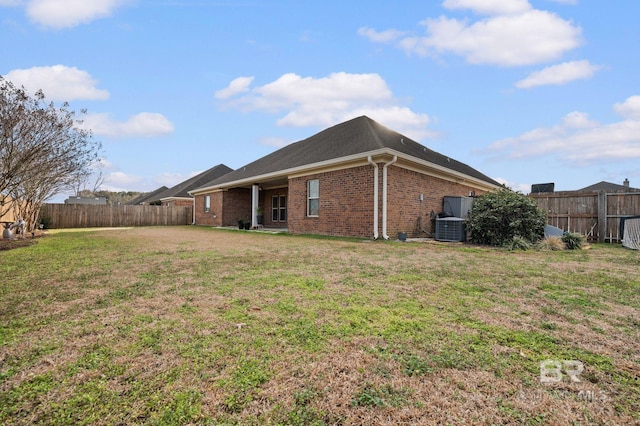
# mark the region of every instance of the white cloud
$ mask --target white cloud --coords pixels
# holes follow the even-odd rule
[[[132,175],[127,174],[121,171],[116,171],[108,174],[105,184],[102,186],[106,189],[112,191],[128,191],[132,188],[140,188],[144,186],[144,178],[140,176]]]
[[[531,188],[531,184],[527,183],[516,183],[500,177],[496,177],[498,178],[494,178],[494,180],[506,186],[507,187],[512,189],[512,190],[520,192],[526,195],[530,192]]]
[[[377,42],[384,43],[393,41],[397,39],[402,36],[404,32],[392,29],[386,30],[387,31],[378,32],[374,29],[367,27],[362,27],[357,30],[358,35],[364,36],[373,42]]]
[[[129,0],[31,0],[27,2],[26,9],[27,16],[34,22],[48,28],[59,29],[73,27],[81,24],[85,24],[95,20],[111,16],[116,9],[126,4]]]
[[[283,75],[275,81],[250,90],[244,95],[237,98],[228,100],[228,105],[247,111],[259,110],[274,113],[285,113],[276,121],[279,126],[300,127],[314,126],[327,127],[351,118],[364,114],[417,140],[434,135],[428,126],[431,122],[429,115],[413,112],[408,108],[399,105],[385,81],[377,74],[352,74],[340,72],[322,78],[304,77],[291,73]]]
[[[632,96],[622,103],[614,104],[613,109],[624,118],[616,122],[605,124],[590,120],[587,114],[583,112],[572,112],[564,117],[561,124],[552,127],[535,129],[519,136],[494,142],[486,152],[500,159],[528,159],[536,157],[552,155],[563,161],[576,165],[586,165],[605,160],[624,160],[640,158],[640,96]]]
[[[215,92],[215,97],[218,99],[226,99],[248,91],[250,85],[254,79],[254,77],[239,77],[231,81],[231,82],[226,88],[219,90]]]
[[[548,67],[532,73],[526,78],[515,83],[515,86],[519,88],[529,88],[546,85],[562,85],[580,79],[590,79],[601,67],[592,64],[586,60],[581,61],[572,61]]]
[[[600,124],[596,121],[590,120],[587,113],[574,111],[566,115],[562,120],[562,127],[568,129],[584,129],[597,127]]]
[[[471,9],[477,13],[489,15],[497,15],[522,13],[533,9],[527,0],[445,0],[442,6],[448,9]]]
[[[174,128],[173,124],[163,115],[158,113],[142,112],[131,117],[125,122],[114,121],[107,113],[93,114],[88,114],[85,116],[81,127],[87,129],[91,129],[95,135],[99,135],[113,137],[152,137],[165,135],[173,132]]]
[[[407,51],[424,55],[433,51],[442,53],[449,52],[464,56],[468,62],[476,64],[490,64],[506,66],[517,66],[534,64],[556,59],[569,50],[576,48],[580,43],[581,30],[555,15],[545,11],[533,10],[522,14],[496,16],[468,25],[464,21],[442,17],[438,19],[429,19],[423,22],[429,35],[415,40],[409,39],[401,44]]]
[[[640,120],[640,96],[633,96],[628,98],[625,102],[621,103],[617,103],[614,105],[614,109],[617,113],[623,117],[631,119]]]
[[[88,100],[104,100],[109,98],[109,92],[96,88],[97,82],[88,72],[73,67],[69,67],[62,65],[56,65],[52,66],[34,67],[27,69],[18,69],[8,72],[5,77],[17,86],[24,86],[28,92],[33,93],[41,89],[44,93],[47,99],[55,101],[70,101],[79,99]]]
[[[464,57],[467,62],[474,64],[489,64],[503,66],[520,66],[542,63],[558,59],[565,53],[579,46],[582,41],[581,28],[551,12],[535,9],[525,0],[446,0],[443,5],[450,9],[469,9],[489,16],[474,22],[446,17],[430,18],[420,22],[426,29],[426,35],[401,37],[397,38],[397,47],[410,54],[416,54],[420,56],[435,56],[439,54],[454,54]],[[374,41],[390,41],[392,37],[382,37],[386,32],[377,32],[366,28],[358,33]],[[395,30],[390,30],[394,36],[399,33]]]

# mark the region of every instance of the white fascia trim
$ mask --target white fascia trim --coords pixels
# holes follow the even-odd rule
[[[215,187],[210,187],[206,188],[203,188],[190,191],[187,192],[194,197],[200,194],[207,193],[212,193],[223,192],[227,190],[225,188]]]
[[[193,200],[193,197],[164,197],[166,198],[161,198],[160,201],[181,200],[189,200],[189,201]]]

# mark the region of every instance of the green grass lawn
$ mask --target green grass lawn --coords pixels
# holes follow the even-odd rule
[[[295,425],[352,424],[640,424],[640,253],[612,245],[593,245],[589,250],[554,252],[516,252],[458,244],[376,242],[187,227],[114,230],[52,231],[33,245],[0,252],[0,425],[48,424],[274,424]],[[543,370],[558,382],[541,382],[541,361],[553,360],[562,368]],[[572,360],[580,362],[583,371],[566,373]]]

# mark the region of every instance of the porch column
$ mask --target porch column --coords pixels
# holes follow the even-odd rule
[[[257,210],[259,206],[259,185],[253,183],[252,188],[252,202],[251,223],[251,227],[253,228],[257,227],[258,223],[257,222]]]

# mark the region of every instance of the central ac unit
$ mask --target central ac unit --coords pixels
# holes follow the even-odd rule
[[[466,219],[472,207],[474,201],[474,197],[456,196],[444,196],[443,199],[443,211],[449,213],[448,217],[449,216]]]
[[[438,241],[455,242],[466,241],[466,229],[465,220],[457,217],[448,217],[444,218],[436,218],[436,226],[435,239]]]

